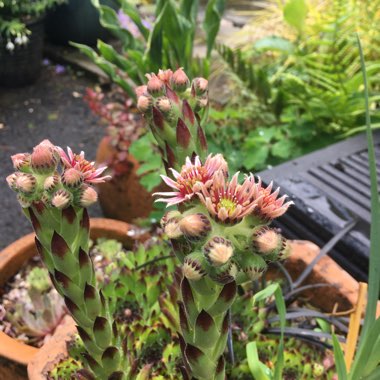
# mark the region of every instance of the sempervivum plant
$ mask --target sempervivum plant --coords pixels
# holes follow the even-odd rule
[[[208,104],[206,79],[196,77],[191,84],[184,71],[180,69],[173,73],[169,70],[148,75],[148,86],[137,89],[139,108],[145,116],[160,147],[169,176],[162,176],[165,183],[173,189],[169,192],[159,193],[159,201],[179,206],[177,211],[169,211],[162,219],[163,230],[171,240],[176,254],[182,264],[183,279],[180,286],[181,300],[179,304],[180,331],[179,336],[183,359],[182,371],[185,379],[225,380],[225,366],[223,354],[226,347],[229,324],[228,312],[236,296],[237,284],[259,278],[266,269],[268,262],[286,258],[289,254],[289,244],[279,233],[268,226],[272,219],[285,213],[291,202],[285,202],[286,197],[278,198],[279,190],[272,191],[272,185],[266,187],[252,175],[247,175],[241,184],[238,172],[229,178],[227,161],[220,155],[206,155],[207,147],[199,114]]]
[[[89,219],[86,208],[96,201],[97,195],[91,184],[102,182],[108,178],[101,176],[104,168],[96,169],[93,164],[85,159],[83,152],[75,155],[69,148],[67,153],[46,139],[34,148],[31,154],[25,153],[13,155],[12,159],[16,172],[7,177],[8,184],[17,193],[17,197],[24,212],[31,222],[36,234],[36,245],[40,255],[48,270],[55,288],[64,299],[66,306],[77,324],[79,334],[86,348],[85,359],[89,369],[95,373],[97,379],[123,379],[127,376],[129,364],[123,351],[123,343],[104,296],[97,286],[93,265],[89,256]]]

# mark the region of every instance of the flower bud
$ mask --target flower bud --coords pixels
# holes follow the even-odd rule
[[[199,252],[195,252],[185,257],[184,263],[182,267],[183,276],[190,280],[197,281],[199,280],[206,275],[206,273],[202,266],[202,260],[203,258],[201,253]]]
[[[97,192],[91,186],[87,186],[82,192],[80,198],[80,205],[85,208],[97,202],[98,196]]]
[[[167,235],[169,239],[176,239],[182,236],[182,232],[179,226],[179,222],[177,218],[170,218],[165,225],[164,230],[165,234]]]
[[[53,175],[47,177],[44,182],[44,190],[48,192],[50,192],[54,191],[57,187],[60,181],[60,177],[57,175]]]
[[[137,107],[141,113],[145,113],[151,108],[152,104],[152,100],[150,96],[142,95],[138,98]]]
[[[157,74],[151,73],[153,74],[147,75],[148,79],[147,87],[148,91],[151,95],[158,95],[162,94],[165,86],[163,82],[155,75]]]
[[[176,210],[171,210],[173,211],[167,211],[169,212],[165,213],[161,219],[160,223],[162,228],[165,228],[166,223],[171,219],[174,218],[179,218],[181,217],[181,213],[180,212]]]
[[[210,276],[213,280],[222,285],[230,283],[235,280],[238,273],[238,269],[235,263],[231,262],[228,263],[219,267],[213,267],[211,271]]]
[[[205,79],[201,77],[197,77],[199,78],[194,78],[192,85],[197,96],[203,95],[207,92],[208,88],[208,80]]]
[[[22,208],[27,208],[31,206],[32,202],[27,198],[23,195],[21,194],[17,194],[17,199]]]
[[[182,92],[186,90],[188,87],[190,82],[189,79],[183,70],[183,68],[178,68],[173,74],[171,78],[171,84],[174,90]]]
[[[157,99],[156,106],[163,114],[166,114],[170,112],[172,108],[172,106],[170,100],[166,97],[164,96]]]
[[[32,174],[24,173],[20,173],[20,174],[16,176],[15,183],[16,188],[20,191],[26,194],[31,194],[29,193],[35,192],[34,191],[36,187],[36,179]]]
[[[160,69],[157,75],[160,80],[166,84],[169,84],[171,78],[173,74],[172,70],[170,69],[164,70]]]
[[[233,255],[233,248],[232,243],[228,240],[221,237],[213,237],[203,248],[205,255],[210,264],[217,267],[226,264]]]
[[[282,236],[277,232],[273,229],[266,227],[259,227],[253,234],[253,243],[255,248],[257,252],[263,255],[270,255],[275,254],[282,248],[283,240]]]
[[[83,181],[83,176],[81,172],[73,168],[70,168],[65,170],[62,176],[62,180],[63,184],[70,188],[75,188],[81,185]]]
[[[205,215],[201,213],[194,214],[188,215],[184,217],[179,221],[179,225],[182,232],[185,236],[191,239],[197,239],[205,237],[210,232],[211,228],[211,224],[209,220]]]
[[[141,85],[143,86],[139,86],[135,88],[135,91],[137,98],[141,97],[143,95],[147,94],[148,90],[147,86],[145,85]]]
[[[54,145],[48,140],[45,140],[33,148],[33,152],[31,155],[31,165],[34,170],[38,173],[47,173],[52,172],[56,169],[58,162],[58,157],[56,149]]]
[[[282,247],[278,254],[277,259],[280,260],[284,260],[288,258],[291,254],[292,248],[290,243],[288,239],[283,238],[282,241]]]
[[[267,267],[267,265],[264,259],[260,256],[256,254],[248,253],[248,252],[242,256],[239,260],[239,264],[240,268],[247,276],[252,281],[257,279],[261,277],[262,273],[263,274]]]
[[[63,209],[69,206],[70,202],[71,202],[72,196],[69,192],[63,189],[61,189],[54,193],[54,194],[51,200],[52,205],[57,208],[59,209]]]
[[[11,157],[12,162],[15,170],[23,171],[29,168],[30,166],[30,154],[28,153],[20,153],[12,156]]]
[[[201,97],[197,99],[197,106],[200,108],[206,108],[208,105],[208,97]]]
[[[21,173],[13,173],[9,175],[6,178],[7,183],[10,188],[14,190],[17,190],[16,182],[17,176]]]

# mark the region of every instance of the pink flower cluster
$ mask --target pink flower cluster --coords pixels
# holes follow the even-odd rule
[[[155,193],[162,197],[155,201],[165,202],[169,206],[191,201],[195,197],[205,206],[212,217],[220,222],[235,223],[248,215],[254,214],[267,222],[284,214],[293,202],[285,202],[287,196],[278,197],[280,189],[279,188],[272,192],[273,182],[268,187],[264,187],[260,178],[256,181],[253,175],[247,176],[241,185],[238,180],[239,173],[235,173],[229,182],[228,177],[228,165],[222,155],[219,154],[215,156],[209,155],[203,165],[198,156],[192,161],[188,157],[180,173],[171,168],[174,180],[166,176],[162,176],[165,183],[175,191]]]

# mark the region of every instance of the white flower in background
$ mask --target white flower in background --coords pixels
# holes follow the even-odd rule
[[[16,45],[22,45],[23,43],[21,35],[18,35],[15,39],[15,41],[14,39]]]
[[[22,43],[25,44],[27,44],[29,40],[27,36],[26,35],[22,35],[21,40],[22,38]]]
[[[13,42],[9,40],[8,41],[6,45],[6,48],[7,50],[12,52],[14,50],[15,46]]]

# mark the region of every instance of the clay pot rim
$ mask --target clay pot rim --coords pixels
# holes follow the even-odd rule
[[[30,233],[15,241],[0,251],[0,286],[3,286],[8,279],[14,275],[24,262],[32,257],[36,254],[35,241],[35,233]],[[113,219],[103,218],[91,218],[90,223],[90,235],[92,239],[96,239],[100,237],[110,238],[118,240],[127,246],[131,246],[135,240],[146,240],[147,235],[137,236],[137,239],[132,238],[137,235],[134,233],[135,227],[127,223]],[[0,356],[26,366],[38,351],[38,348],[22,343],[0,331]],[[10,268],[15,259],[19,262],[16,269]],[[21,261],[19,256],[25,256]]]

